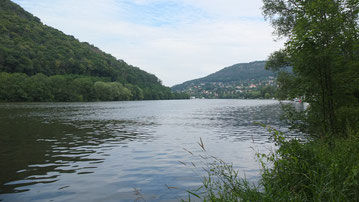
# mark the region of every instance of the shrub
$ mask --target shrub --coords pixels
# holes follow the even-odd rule
[[[246,179],[239,176],[232,166],[214,157],[205,157],[213,160],[204,167],[207,175],[203,177],[203,186],[199,187],[196,191],[189,191],[190,195],[200,198],[204,201],[354,201],[359,199],[359,134],[351,136],[347,138],[313,139],[305,142],[297,139],[288,139],[284,138],[284,134],[276,130],[269,128],[273,133],[273,138],[277,146],[279,146],[277,150],[268,155],[262,154],[257,154],[263,167],[262,172],[261,179],[257,185],[249,183]]]

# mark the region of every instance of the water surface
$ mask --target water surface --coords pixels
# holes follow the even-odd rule
[[[232,162],[235,167],[250,180],[258,180],[259,164],[255,158],[255,151],[265,152],[273,146],[265,129],[254,123],[259,122],[284,129],[285,127],[279,118],[281,112],[279,102],[271,100],[173,100],[169,101],[108,102],[88,103],[34,103],[0,104],[0,200],[7,201],[131,201],[142,199],[149,201],[176,201],[186,196],[184,191],[177,189],[168,189],[167,186],[183,189],[190,189],[200,185],[199,171],[181,163],[193,162],[200,165],[199,159],[186,152],[184,148],[199,156],[203,153],[197,143],[202,139],[209,154],[217,156],[227,162]]]

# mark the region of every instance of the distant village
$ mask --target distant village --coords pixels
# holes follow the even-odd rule
[[[192,99],[199,98],[264,98],[269,99],[274,97],[275,93],[276,86],[275,77],[269,76],[269,77],[258,79],[253,79],[240,81],[222,82],[207,82],[193,83],[189,84],[183,92],[189,93]]]

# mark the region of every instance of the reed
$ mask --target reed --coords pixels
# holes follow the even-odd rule
[[[359,134],[353,135],[347,138],[318,139],[314,139],[304,142],[297,139],[289,139],[284,137],[284,134],[272,128],[267,128],[271,131],[273,139],[278,146],[277,150],[268,154],[256,154],[262,166],[261,178],[258,184],[254,184],[239,175],[239,171],[234,170],[232,165],[225,162],[213,156],[207,155],[201,155],[206,165],[201,168],[206,171],[202,179],[202,186],[195,190],[187,191],[189,195],[188,202],[194,199],[205,201],[359,201]],[[201,139],[199,144],[205,154],[206,152],[204,144]]]

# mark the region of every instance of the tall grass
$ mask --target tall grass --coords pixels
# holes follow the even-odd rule
[[[249,183],[245,178],[241,177],[237,171],[233,169],[232,165],[226,163],[212,156],[204,157],[211,162],[204,167],[207,175],[202,178],[203,185],[195,191],[189,192],[192,197],[198,199],[205,201],[359,201],[359,134],[343,139],[315,139],[304,142],[297,139],[288,139],[284,138],[284,134],[276,130],[269,128],[273,134],[273,139],[278,146],[277,150],[269,154],[257,154],[262,166],[261,178],[258,184]],[[201,144],[205,152],[204,144],[200,143]]]

